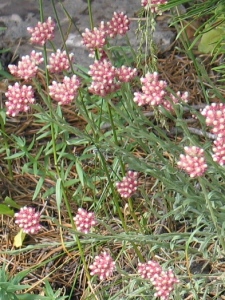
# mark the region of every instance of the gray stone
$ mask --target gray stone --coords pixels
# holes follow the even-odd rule
[[[29,35],[26,28],[35,26],[40,19],[38,5],[39,1],[35,0],[2,0],[0,6],[0,25],[8,28],[4,31],[0,31],[1,40],[0,41],[0,48],[6,48],[11,47],[13,51],[17,51],[20,56],[28,54],[34,49],[40,50],[42,48],[29,44]],[[90,28],[90,24],[87,0],[68,0],[60,1],[54,0],[58,16],[66,42],[69,51],[75,53],[75,63],[86,66],[93,62],[93,58],[89,58],[89,53],[82,44],[82,39],[80,33],[84,32],[85,28]],[[122,11],[132,19],[131,24],[131,28],[128,34],[132,46],[137,47],[139,43],[135,34],[137,27],[137,18],[133,18],[141,7],[139,0],[132,1],[130,0],[92,0],[92,9],[94,24],[97,27],[102,20],[107,21],[111,19],[114,11]],[[163,22],[157,25],[154,35],[154,39],[160,49],[164,51],[168,49],[174,38],[174,33],[168,29],[167,23]],[[44,14],[45,20],[49,16],[55,18],[51,2],[50,0],[44,0]],[[54,44],[56,48],[62,48],[63,42],[59,30],[56,30]],[[116,45],[125,45],[124,36],[113,41]],[[66,12],[70,15],[72,19],[68,19]],[[49,44],[47,44],[50,53],[51,49]]]

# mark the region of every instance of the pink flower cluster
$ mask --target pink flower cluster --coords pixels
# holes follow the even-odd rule
[[[118,35],[125,35],[129,29],[130,21],[127,16],[122,12],[114,12],[114,14],[112,18],[107,24],[105,27],[107,34],[108,35],[112,38],[116,37]]]
[[[65,76],[63,80],[63,83],[59,83],[55,81],[52,82],[52,85],[49,86],[49,95],[61,105],[66,105],[71,104],[71,102],[77,97],[79,86],[80,88],[80,81],[75,74],[70,78],[66,76]]]
[[[8,99],[5,103],[7,110],[6,114],[10,116],[14,117],[20,112],[27,112],[29,109],[29,104],[30,104],[34,103],[35,99],[34,98],[34,92],[32,86],[20,85],[19,83],[15,83],[13,86],[11,85],[8,86],[8,90],[5,94]]]
[[[8,99],[6,102],[7,114],[14,117],[20,112],[26,112],[29,108],[29,104],[34,103],[34,92],[31,86],[20,86],[18,82],[13,86],[9,86],[8,90],[5,94]],[[77,95],[80,84],[80,80],[74,75],[70,78],[65,76],[62,83],[52,82],[52,85],[49,86],[50,96],[61,105],[66,105],[71,103]],[[9,69],[12,74],[20,78],[27,80],[36,76],[39,64],[44,61],[42,54],[32,51],[30,56],[23,56],[21,60],[18,64],[18,66],[13,65],[9,65]],[[53,31],[54,32],[55,25],[50,16],[45,23],[39,22],[35,28],[26,28],[31,34],[31,42],[41,45],[44,45],[46,41],[54,37]],[[70,62],[73,58],[73,53],[67,56],[66,51],[57,50],[56,53],[52,53],[49,59],[49,64],[47,67],[51,73],[58,73],[70,69]]]
[[[137,77],[137,69],[135,68],[128,67],[124,66],[120,66],[122,67],[116,69],[116,75],[117,79],[121,82],[130,82],[136,75]]]
[[[211,105],[207,105],[201,112],[201,113],[206,119],[206,125],[212,127],[211,132],[217,136],[216,140],[214,142],[213,152],[214,154],[212,156],[214,161],[221,165],[225,165],[225,112],[225,104],[223,103],[212,103]]]
[[[35,209],[31,207],[26,207],[26,206],[22,208],[21,208],[19,212],[17,213],[15,213],[15,223],[19,225],[19,227],[23,229],[24,232],[30,234],[28,233],[34,234],[38,233],[41,228],[40,221],[40,213],[35,211]]]
[[[176,277],[172,270],[170,268],[168,271],[164,271],[158,262],[151,260],[146,263],[139,263],[138,268],[138,272],[142,278],[150,280],[156,290],[155,297],[159,297],[163,300],[168,300],[171,292],[174,290],[174,285],[178,283],[179,283],[179,281]]]
[[[83,44],[89,49],[91,56],[93,56],[96,49],[97,51],[98,49],[100,56],[103,52],[103,49],[106,43],[107,37],[115,38],[118,35],[124,35],[129,29],[130,22],[127,16],[122,12],[114,12],[114,14],[111,20],[105,24],[104,22],[101,22],[99,28],[94,28],[93,30],[85,29],[85,32],[82,34],[83,38]]]
[[[106,59],[98,61],[97,61],[92,65],[90,65],[90,69],[89,74],[92,78],[92,83],[89,89],[90,92],[97,95],[104,96],[113,92],[114,92],[120,88],[120,83],[116,82],[115,78],[116,74],[116,67],[112,66],[111,62]]]
[[[225,104],[223,103],[212,103],[211,105],[207,105],[201,112],[202,115],[206,118],[206,122],[207,126],[213,127],[212,128],[211,132],[215,134],[219,137],[221,137],[225,136]]]
[[[93,276],[95,275],[99,276],[99,279],[102,280],[106,279],[109,277],[111,277],[115,269],[115,263],[110,255],[106,252],[102,252],[102,253],[95,257],[93,264],[89,266],[90,270],[91,270],[90,274]]]
[[[184,92],[182,95],[180,91],[179,90],[176,94],[176,96],[172,94],[170,94],[169,99],[164,99],[162,103],[162,106],[167,110],[171,112],[175,111],[173,106],[176,104],[177,104],[181,103],[179,102],[188,103],[189,99],[189,95],[188,92]]]
[[[120,68],[116,68],[112,65],[110,61],[106,59],[102,59],[98,61],[95,61],[93,65],[90,66],[89,74],[92,78],[92,83],[90,87],[89,86],[89,91],[94,94],[99,95],[103,97],[118,90],[121,86],[121,82],[127,82],[131,80],[136,76],[137,70],[124,66]]]
[[[11,74],[17,77],[21,78],[25,80],[28,80],[36,76],[38,69],[38,67],[36,67],[44,61],[42,60],[44,60],[41,52],[38,53],[33,50],[30,55],[22,56],[21,60],[18,62],[18,66],[14,65],[8,65],[9,70]]]
[[[130,196],[137,190],[138,186],[138,172],[130,171],[128,171],[126,177],[123,177],[122,181],[116,183],[117,190],[121,196],[121,197],[126,198],[132,197]]]
[[[77,215],[73,218],[77,228],[77,230],[86,234],[90,232],[91,228],[96,225],[97,225],[97,221],[93,212],[88,212],[85,210],[81,208],[78,208],[78,210]]]
[[[190,146],[192,147],[184,147],[184,150],[186,155],[182,154],[180,155],[180,159],[177,164],[179,168],[184,170],[185,172],[189,174],[191,178],[202,176],[205,172],[207,168],[206,160],[205,159],[204,154],[204,150],[200,148],[195,146]]]
[[[222,166],[225,165],[225,136],[223,137],[219,137],[214,141],[214,145],[212,149],[213,150],[213,154],[212,156],[214,161],[218,163],[218,164]]]
[[[166,81],[160,80],[159,78],[159,74],[156,72],[153,73],[147,73],[144,78],[143,76],[140,80],[142,84],[142,92],[135,92],[133,101],[139,106],[149,105],[154,106],[162,106],[166,109],[170,111],[173,111],[173,104],[177,104],[181,101],[186,102],[188,102],[188,93],[186,92],[182,94],[179,92],[177,92],[177,97],[172,94],[168,94],[167,89],[166,91],[167,85]],[[167,100],[168,97],[171,100]]]
[[[165,96],[166,94],[166,90],[167,84],[164,80],[159,80],[159,76],[157,72],[153,72],[155,73],[147,73],[144,78],[143,76],[140,80],[142,84],[142,92],[143,93],[139,92],[134,93],[134,102],[139,106],[148,105],[157,106],[162,104]]]
[[[158,6],[168,3],[167,2],[166,0],[141,0],[141,5],[145,7],[145,9],[150,9],[152,13],[156,13],[160,14],[161,13],[158,8]]]
[[[99,29],[95,27],[93,30],[88,30],[90,29],[86,28],[84,33],[82,34],[83,38],[83,43],[89,50],[92,55],[94,54],[95,50],[97,50],[98,49],[101,54],[104,46],[106,42],[106,32],[101,29]]]
[[[69,54],[69,59],[66,52],[67,51],[61,51],[59,48],[56,52],[51,54],[49,60],[49,65],[47,65],[47,67],[51,73],[59,73],[70,69],[70,61],[72,61],[74,56],[74,54]]]
[[[37,26],[33,28],[31,27],[26,28],[31,35],[31,39],[30,39],[32,44],[35,44],[43,46],[46,42],[48,40],[50,40],[54,38],[54,34],[55,24],[51,17],[48,17],[47,21],[42,23],[40,22],[38,22]]]

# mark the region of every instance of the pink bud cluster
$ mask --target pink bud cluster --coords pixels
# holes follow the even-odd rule
[[[206,125],[212,127],[212,133],[216,134],[218,137],[222,137],[225,136],[225,104],[223,103],[212,103],[211,105],[207,105],[201,112],[201,113],[206,119]]]
[[[110,255],[106,252],[102,252],[102,253],[95,257],[93,264],[89,266],[90,270],[91,270],[90,275],[94,276],[95,275],[99,276],[99,279],[102,280],[106,279],[112,276],[113,273],[115,269],[115,263]]]
[[[214,141],[214,145],[212,149],[214,153],[212,156],[214,161],[218,163],[218,164],[222,166],[225,165],[225,136],[221,137],[219,137]]]
[[[214,161],[221,165],[225,165],[225,142],[224,144],[225,138],[225,104],[223,103],[212,103],[211,105],[207,105],[201,112],[201,113],[206,119],[206,124],[211,127],[212,127],[211,132],[217,136],[216,141],[215,139],[213,149],[214,154],[212,156]]]
[[[167,1],[165,0],[141,0],[141,5],[145,7],[145,9],[150,9],[152,13],[159,13],[159,14],[161,13],[158,8],[159,5],[162,5],[167,3]]]
[[[78,208],[78,210],[77,215],[73,218],[76,225],[77,230],[86,234],[89,233],[92,227],[97,225],[97,221],[93,212],[89,212],[81,208]]]
[[[189,95],[188,92],[184,92],[182,95],[180,91],[179,90],[176,94],[176,96],[170,93],[169,100],[165,99],[163,100],[162,105],[165,109],[171,112],[175,111],[173,105],[180,103],[181,101],[185,103],[188,103],[189,99]]]
[[[59,83],[55,81],[52,82],[52,85],[49,86],[49,95],[61,105],[66,105],[71,104],[71,102],[77,97],[79,86],[80,88],[80,81],[75,74],[70,78],[66,76],[65,76],[63,80],[63,83]]]
[[[116,74],[116,67],[112,66],[111,62],[106,59],[98,61],[97,61],[92,65],[90,67],[89,75],[92,76],[92,83],[89,89],[90,92],[97,95],[103,96],[103,97],[110,93],[114,92],[120,88],[120,83],[115,80]]]
[[[137,70],[138,69],[129,67],[123,66],[121,67],[116,69],[116,73],[117,79],[121,82],[130,82],[136,75],[137,77]]]
[[[159,75],[157,72],[151,73],[148,72],[145,76],[140,79],[140,80],[142,84],[142,92],[135,92],[133,101],[139,106],[151,105],[152,106],[162,106],[167,110],[172,111],[174,110],[173,105],[179,103],[180,101],[187,102],[188,102],[188,92],[185,92],[182,94],[178,91],[175,97],[172,93],[168,94],[167,89],[166,91],[167,85],[166,81],[161,80],[159,79]],[[166,99],[169,98],[170,100]]]
[[[41,52],[38,53],[34,51],[32,51],[30,55],[22,56],[21,60],[18,62],[18,66],[14,65],[8,65],[9,70],[11,74],[17,77],[21,78],[25,80],[28,80],[36,76],[38,69],[37,65],[41,64],[44,60]]]
[[[162,104],[165,96],[166,94],[166,90],[167,84],[164,80],[159,80],[159,76],[157,72],[153,72],[155,73],[147,73],[144,78],[143,76],[140,80],[142,84],[142,92],[143,93],[139,92],[134,93],[134,102],[139,106],[148,105],[157,106]]]
[[[59,73],[70,69],[70,61],[72,61],[74,56],[74,54],[69,54],[69,59],[66,52],[67,51],[61,51],[59,48],[56,52],[51,54],[49,60],[49,65],[47,65],[48,70],[52,73]]]
[[[47,21],[42,23],[40,22],[39,21],[35,28],[29,27],[27,29],[30,34],[31,34],[31,38],[30,40],[32,44],[35,44],[43,46],[46,42],[48,40],[50,40],[54,38],[54,34],[55,24],[51,17],[48,17]]]
[[[90,87],[89,86],[89,91],[94,94],[99,95],[103,97],[118,90],[121,86],[121,82],[127,82],[131,80],[136,76],[137,71],[138,70],[123,66],[120,68],[115,68],[109,60],[105,59],[102,59],[98,61],[95,61],[93,65],[90,66],[89,74],[92,78],[92,83]]]
[[[200,148],[195,146],[190,146],[192,147],[184,147],[184,150],[186,155],[182,154],[180,155],[180,159],[177,164],[179,168],[184,170],[185,172],[189,174],[191,178],[202,176],[205,172],[207,168],[206,160],[205,159],[204,154],[204,150]]]
[[[179,281],[176,277],[172,270],[170,268],[168,271],[164,271],[158,262],[151,260],[146,263],[139,263],[138,268],[138,272],[142,278],[150,280],[156,290],[155,297],[160,297],[160,299],[164,300],[168,300],[171,292],[174,290],[174,285],[178,283],[179,283]]]
[[[85,29],[85,32],[82,34],[83,38],[83,43],[89,50],[92,57],[96,49],[97,51],[98,49],[100,56],[103,52],[103,49],[106,43],[107,36],[108,37],[114,38],[118,35],[124,35],[129,29],[130,22],[127,16],[122,12],[114,12],[114,14],[111,20],[105,24],[104,22],[101,22],[99,28],[95,27],[93,30]]]
[[[41,216],[39,212],[36,212],[34,208],[24,206],[26,207],[21,208],[19,212],[17,213],[15,213],[15,223],[19,225],[19,227],[23,229],[24,232],[30,234],[28,233],[34,234],[38,233],[41,228],[40,222],[40,218]]]
[[[116,185],[117,190],[121,196],[121,197],[126,198],[132,197],[130,196],[137,190],[138,186],[138,172],[130,171],[128,171],[126,177],[123,177],[122,181],[121,182],[117,182]]]
[[[106,27],[107,35],[108,35],[112,38],[116,37],[118,35],[125,35],[129,29],[130,21],[127,16],[122,12],[114,12],[114,14],[112,18],[109,22],[108,21]]]
[[[34,103],[35,99],[34,98],[34,92],[32,86],[30,86],[22,85],[21,87],[19,83],[15,83],[13,86],[11,85],[8,86],[8,90],[5,94],[8,99],[5,103],[7,110],[6,114],[10,116],[14,117],[20,113],[18,112],[27,112],[29,109],[29,104],[30,104]]]
[[[90,29],[86,28],[84,33],[82,33],[83,39],[83,43],[89,50],[92,55],[92,57],[96,49],[98,49],[100,53],[101,53],[106,42],[106,31],[99,29],[95,27],[93,30],[88,30]]]
[[[150,279],[156,277],[154,276],[159,276],[162,271],[162,268],[158,262],[153,260],[150,260],[146,263],[139,263],[138,266],[138,272],[142,278],[146,279]]]

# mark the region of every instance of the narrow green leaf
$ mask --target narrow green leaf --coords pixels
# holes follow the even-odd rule
[[[7,196],[4,201],[4,205],[5,204],[10,207],[20,209],[21,206],[19,205],[13,200],[9,197]]]
[[[61,178],[58,178],[56,184],[56,201],[58,210],[60,210],[60,208],[62,197],[61,182],[62,181]]]
[[[35,200],[38,195],[39,194],[44,182],[44,178],[42,176],[39,180],[34,193],[32,200]]]
[[[0,214],[3,215],[14,216],[14,211],[7,206],[9,205],[4,204],[0,204]]]
[[[9,156],[5,157],[6,160],[13,159],[21,157],[25,155],[25,152],[23,151],[21,151],[19,152]]]
[[[83,187],[84,187],[84,177],[83,170],[79,162],[77,160],[76,163],[76,168],[78,176]]]

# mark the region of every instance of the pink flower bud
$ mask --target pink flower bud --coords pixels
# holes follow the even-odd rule
[[[26,206],[22,208],[21,208],[19,212],[17,213],[15,213],[15,223],[19,225],[20,229],[21,227],[25,233],[35,234],[38,233],[41,228],[40,221],[40,213],[35,211],[35,209],[31,207],[26,207]]]
[[[112,276],[113,273],[115,269],[115,263],[110,255],[106,252],[102,252],[101,254],[95,257],[93,264],[88,267],[92,270],[91,271],[90,273],[93,277],[95,275],[99,276],[100,281],[101,280],[104,280]]]
[[[78,231],[82,232],[86,234],[90,232],[91,228],[96,225],[97,225],[97,221],[93,212],[88,212],[85,210],[81,208],[79,208],[76,216],[74,217],[74,221],[76,225]]]

